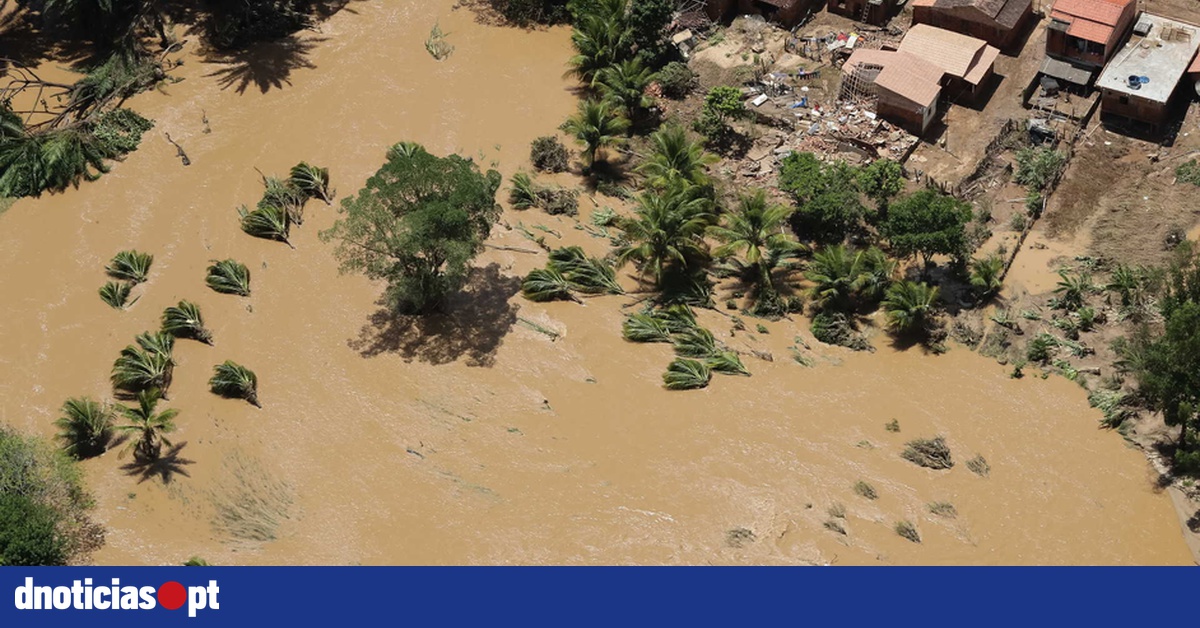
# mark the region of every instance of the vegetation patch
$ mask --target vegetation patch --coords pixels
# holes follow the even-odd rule
[[[976,455],[976,456],[966,461],[966,465],[969,470],[982,477],[987,477],[990,472],[990,466],[986,459],[981,455]]]
[[[914,543],[920,543],[921,539],[916,527],[910,522],[906,520],[898,521],[894,526],[894,530],[896,534]]]
[[[956,508],[950,502],[942,502],[932,502],[927,505],[929,512],[937,516],[948,518],[956,518],[957,514]]]
[[[940,470],[952,468],[954,464],[951,458],[951,453],[942,436],[938,436],[932,439],[917,439],[907,442],[903,451],[901,457],[917,465],[931,469]]]
[[[869,500],[877,500],[878,495],[874,487],[870,484],[861,480],[855,483],[853,487],[854,491],[856,494]]]

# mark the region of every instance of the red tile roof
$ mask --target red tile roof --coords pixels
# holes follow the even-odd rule
[[[1052,8],[1052,18],[1063,19],[1053,14],[1058,13],[1068,18],[1080,18],[1112,27],[1116,25],[1126,6],[1135,2],[1137,0],[1056,0]],[[1071,19],[1064,19],[1070,23]]]

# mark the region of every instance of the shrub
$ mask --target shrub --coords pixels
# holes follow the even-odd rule
[[[64,565],[67,552],[64,540],[57,531],[55,512],[25,496],[0,492],[0,565],[19,566]]]
[[[935,515],[947,518],[955,518],[957,514],[956,508],[950,502],[933,502],[927,505],[929,512]]]
[[[900,427],[899,423],[897,419],[894,419],[889,422],[885,424],[885,429],[889,432],[897,433],[900,432]]]
[[[695,87],[697,83],[697,76],[687,64],[678,61],[668,63],[658,74],[657,79],[664,95],[674,99],[681,99],[687,96]]]
[[[541,136],[532,141],[530,152],[531,164],[539,171],[555,173],[567,171],[569,164],[569,152],[557,137],[551,136]]]
[[[1029,362],[1046,363],[1050,358],[1054,349],[1057,347],[1058,343],[1056,339],[1048,334],[1042,333],[1029,342],[1026,351],[1026,358]]]
[[[810,327],[810,331],[818,341],[828,344],[843,346],[857,351],[872,350],[871,345],[862,335],[855,330],[846,316],[839,312],[827,312],[823,311],[814,316]]]
[[[1057,151],[1046,148],[1023,148],[1017,152],[1016,157],[1017,165],[1015,177],[1018,183],[1026,186],[1032,191],[1043,191],[1059,173],[1066,164],[1066,155]]]
[[[918,532],[915,527],[911,522],[905,520],[897,522],[894,527],[895,532],[900,536],[914,543],[920,543],[921,539]]]
[[[938,436],[932,439],[915,439],[907,443],[900,457],[920,466],[937,470],[948,469],[954,466],[949,448],[945,443],[944,437]]]
[[[844,519],[846,516],[846,511],[844,505],[840,503],[833,503],[827,511],[830,517],[840,519]]]
[[[854,492],[860,496],[870,500],[874,500],[878,498],[878,494],[872,485],[864,481],[860,480],[853,485]]]
[[[827,520],[822,524],[826,529],[830,530],[842,535],[846,535],[847,533],[843,525],[839,521],[831,519],[832,520]]]
[[[26,565],[60,565],[79,557],[96,548],[102,540],[102,530],[89,520],[87,513],[93,503],[82,487],[80,472],[75,462],[64,453],[35,438],[22,436],[6,427],[0,426],[0,564],[13,566]]]
[[[1178,180],[1200,186],[1200,163],[1195,159],[1191,159],[1181,164],[1176,168],[1175,173]]]
[[[986,477],[990,472],[990,466],[986,460],[982,455],[977,455],[966,462],[966,465],[970,471],[982,477]]]

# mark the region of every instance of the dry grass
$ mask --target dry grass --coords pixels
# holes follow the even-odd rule
[[[275,539],[278,527],[286,519],[293,500],[290,486],[269,476],[256,461],[235,450],[224,458],[222,478],[212,493],[212,502],[216,512],[212,525],[219,532],[237,540],[264,542]]]
[[[929,512],[940,517],[951,518],[955,518],[957,514],[956,508],[950,502],[932,502],[927,505]]]
[[[874,487],[869,483],[859,480],[853,487],[855,493],[869,500],[877,500],[878,495]]]
[[[951,457],[951,453],[943,437],[939,436],[932,439],[916,439],[907,443],[905,450],[900,454],[903,458],[920,466],[938,470],[951,468],[954,464]]]
[[[921,541],[920,535],[913,524],[907,520],[903,520],[896,523],[893,530],[900,536],[914,543],[920,543]]]
[[[982,477],[987,477],[990,472],[990,466],[985,458],[981,455],[976,455],[975,457],[970,459],[966,463],[967,468],[974,473]]]

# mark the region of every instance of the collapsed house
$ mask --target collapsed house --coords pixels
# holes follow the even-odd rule
[[[1050,13],[1050,21],[1046,33],[1046,57],[1039,72],[1044,75],[1082,87],[1090,87],[1099,71],[1118,49],[1129,33],[1137,13],[1137,0],[1056,0]]]
[[[989,44],[1003,50],[1013,50],[1033,22],[1032,0],[913,0],[913,24],[924,24],[968,35],[983,40]]]
[[[1170,121],[1184,75],[1191,67],[1200,43],[1200,28],[1193,25],[1142,12],[1138,18],[1131,37],[1124,47],[1114,55],[1096,82],[1096,86],[1101,90],[1101,119],[1107,124],[1123,125],[1154,134],[1162,133]]]
[[[857,97],[874,98],[875,115],[917,135],[923,134],[937,116],[943,72],[940,68],[908,52],[872,49],[859,49],[854,52],[842,67],[843,79],[843,97]]]

